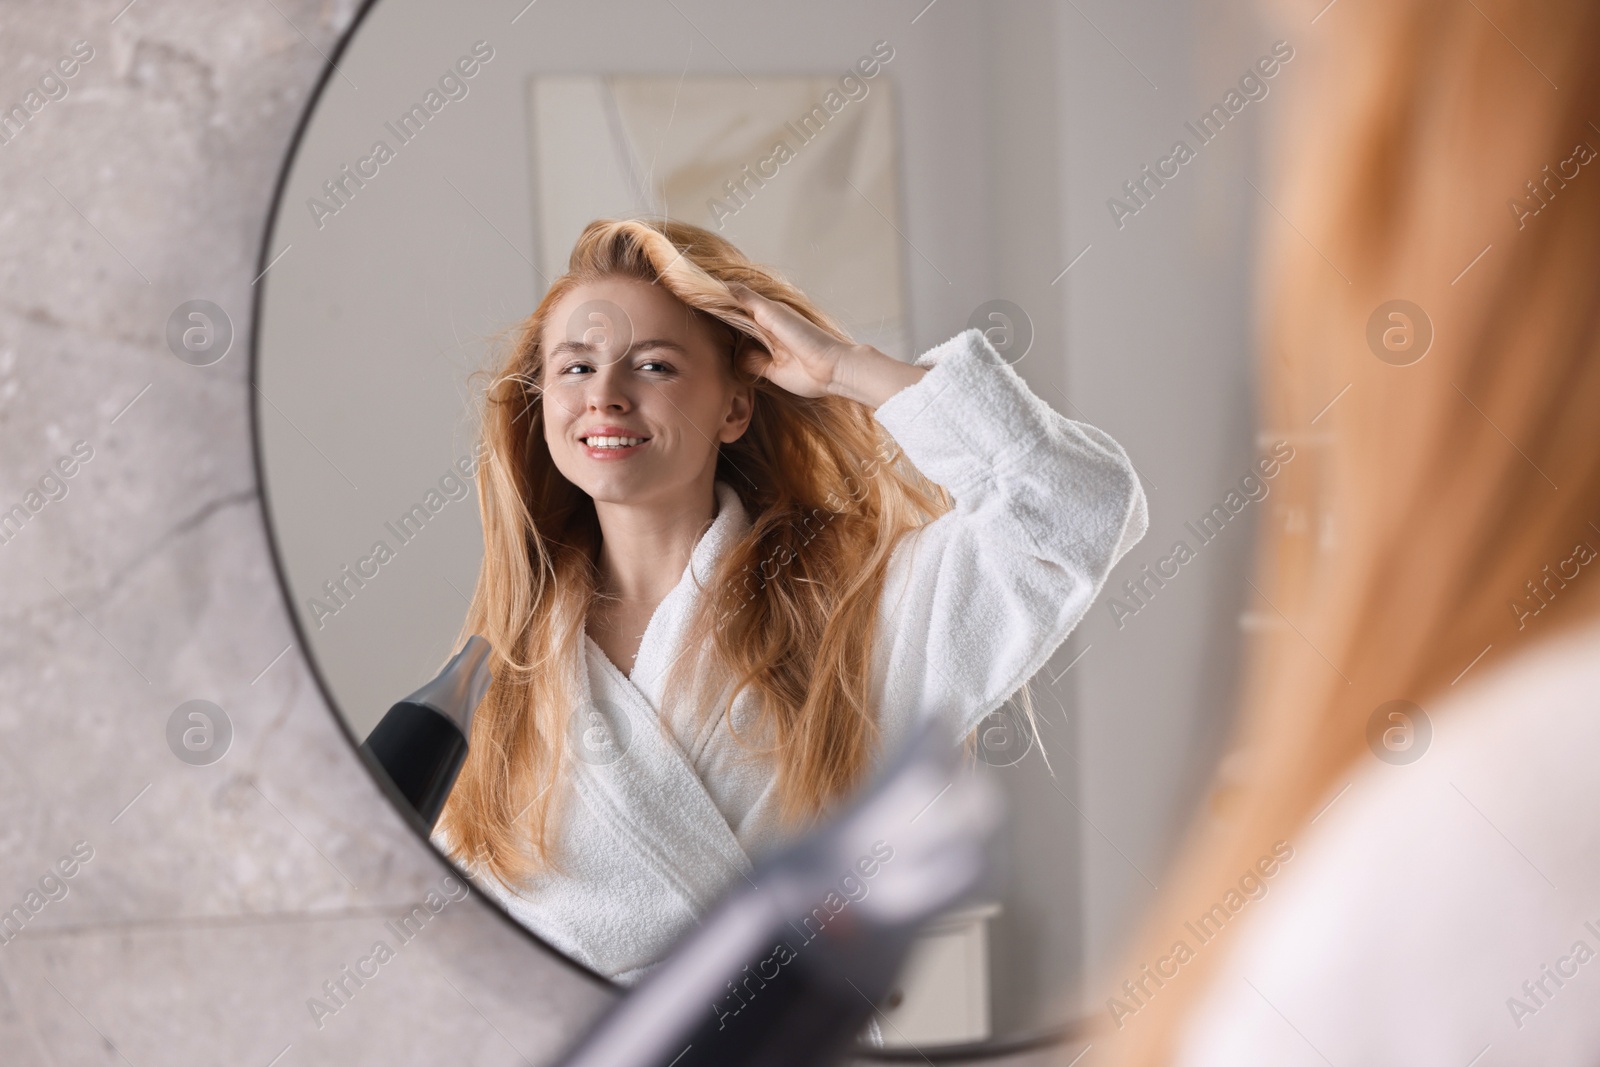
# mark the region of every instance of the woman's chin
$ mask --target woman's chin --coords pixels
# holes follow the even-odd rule
[[[597,503],[624,505],[635,505],[644,503],[658,494],[651,490],[659,490],[659,485],[652,486],[649,480],[631,472],[616,472],[592,473],[575,483]]]

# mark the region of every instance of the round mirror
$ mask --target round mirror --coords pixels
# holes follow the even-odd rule
[[[711,234],[797,292],[853,338],[904,365],[937,348],[953,392],[943,400],[901,382],[918,407],[861,401],[900,446],[895,471],[924,456],[965,479],[942,487],[957,510],[1054,460],[1025,440],[989,455],[973,443],[988,430],[952,403],[977,373],[1020,386],[1080,428],[1047,446],[1107,456],[1117,447],[1069,397],[1064,277],[1086,250],[1067,246],[1059,87],[1064,79],[1054,14],[1035,32],[1039,9],[987,13],[947,5],[893,14],[839,1],[788,8],[743,5],[387,0],[366,5],[329,65],[285,167],[261,258],[252,379],[261,481],[281,580],[323,689],[355,742],[365,741],[390,707],[428,682],[461,647],[486,563],[484,465],[516,482],[540,448],[542,486],[577,496],[544,499],[543,520],[586,498],[592,519],[545,526],[550,545],[569,547],[611,529],[610,553],[589,551],[599,582],[615,580],[619,607],[582,637],[575,703],[538,722],[591,770],[660,743],[655,699],[688,580],[686,553],[735,540],[762,500],[734,442],[783,405],[729,375],[703,412],[677,403],[702,354],[734,341],[660,287],[621,279],[581,286],[546,301],[598,220],[665,219]],[[911,610],[884,610],[881,640],[929,677],[971,670],[987,685],[1024,665],[1030,700],[1009,696],[968,725],[978,771],[1001,782],[1011,803],[996,872],[979,896],[923,933],[868,1042],[883,1056],[1011,1048],[1054,1040],[1068,1031],[1089,968],[1145,896],[1175,818],[1171,789],[1100,818],[1118,786],[1090,780],[1097,739],[1080,719],[1115,706],[1080,709],[1093,633],[1110,634],[1096,671],[1137,657],[1125,616],[1083,594],[1062,571],[1062,602],[1034,606],[1044,628],[1078,632],[1037,651],[1005,647],[1009,614],[930,621],[953,606],[1002,602],[961,592],[959,577],[909,592]],[[635,789],[612,769],[613,799],[679,874],[700,862],[688,899],[711,898],[756,857],[729,812],[750,813],[731,763],[690,745],[677,750],[707,782],[687,801]],[[544,927],[510,895],[495,896],[533,940],[625,987],[670,940],[650,906]],[[643,493],[660,506],[677,486],[710,511],[665,572],[622,562],[618,503]],[[1081,540],[1084,559],[1115,560],[1134,521],[1129,479],[1097,503],[1042,519],[1039,536]],[[1005,513],[985,528],[998,538],[978,580],[1020,589],[1055,564],[1015,574]],[[969,633],[993,661],[969,666],[919,637],[930,624]],[[529,318],[545,304],[537,381],[523,381]],[[628,613],[638,589],[669,591],[659,610]],[[1203,746],[1168,762],[1197,781]],[[473,779],[475,803],[493,796],[494,779]],[[1090,388],[1121,380],[1091,366]],[[499,711],[497,739],[518,736]]]

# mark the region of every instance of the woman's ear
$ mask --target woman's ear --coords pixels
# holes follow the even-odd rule
[[[747,430],[753,414],[755,387],[750,384],[735,382],[726,413],[718,437],[720,443],[727,444],[738,440]]]

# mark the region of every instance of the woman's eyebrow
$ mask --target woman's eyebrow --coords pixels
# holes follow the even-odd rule
[[[666,338],[654,338],[637,341],[632,344],[625,355],[652,348],[665,348],[688,354],[685,346]],[[569,353],[588,353],[594,351],[594,346],[582,340],[566,340],[554,345],[550,352],[551,358]]]
[[[636,342],[629,349],[629,353],[650,348],[666,348],[687,354],[687,349],[682,345],[674,341],[662,338],[648,339]]]

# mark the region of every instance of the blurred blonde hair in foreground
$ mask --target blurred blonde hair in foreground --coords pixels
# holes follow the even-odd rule
[[[1262,528],[1253,606],[1289,624],[1268,629],[1249,650],[1243,703],[1231,751],[1142,931],[1112,980],[1115,984],[1172,950],[1187,920],[1207,912],[1276,841],[1297,842],[1308,822],[1369,754],[1367,724],[1377,707],[1397,698],[1429,707],[1499,663],[1596,615],[1600,578],[1571,575],[1579,542],[1600,546],[1600,139],[1600,6],[1575,0],[1340,0],[1302,33],[1315,68],[1298,112],[1281,125],[1285,162],[1268,194],[1293,226],[1265,211],[1260,365],[1264,424],[1290,436],[1301,459],[1284,467],[1277,490],[1292,521]],[[1169,1061],[1182,1027],[1238,933],[1232,922],[1219,945],[1197,953],[1130,1013],[1095,1012],[1096,1064],[1153,1065]],[[1432,346],[1419,361],[1381,360],[1367,336],[1376,309],[1394,300],[1411,301],[1432,321]],[[1102,991],[1135,1007],[1120,987]],[[1381,316],[1378,331],[1406,323]]]

